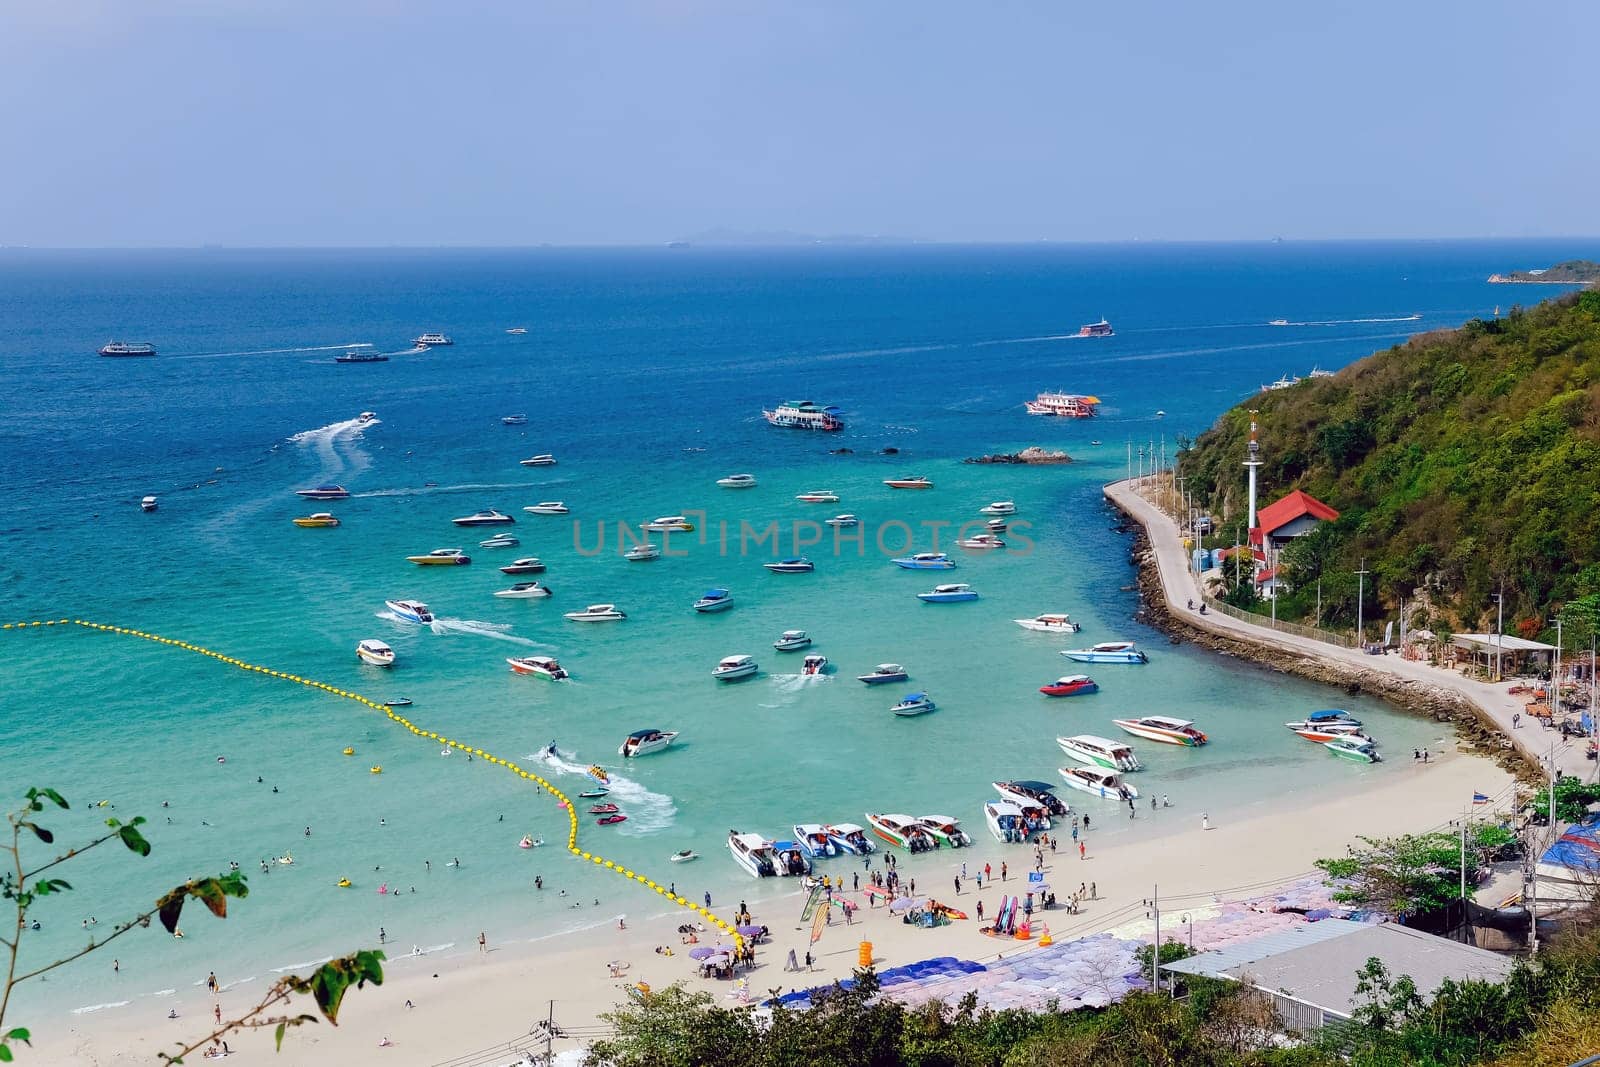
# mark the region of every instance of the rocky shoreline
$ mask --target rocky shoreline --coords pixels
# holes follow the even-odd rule
[[[1058,465],[1074,462],[1066,452],[1047,450],[1038,446],[1031,446],[1016,453],[987,455],[967,458],[963,462],[969,464]]]
[[[1470,701],[1450,691],[1377,671],[1361,670],[1259,642],[1218,635],[1167,609],[1155,560],[1142,524],[1119,510],[1133,539],[1129,562],[1138,568],[1139,620],[1157,628],[1176,641],[1186,640],[1208,649],[1274,671],[1340,687],[1350,694],[1371,693],[1402,709],[1454,727],[1461,747],[1486,756],[1525,782],[1539,783],[1542,774]]]

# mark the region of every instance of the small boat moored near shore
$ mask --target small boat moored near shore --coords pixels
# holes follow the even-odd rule
[[[889,683],[904,682],[909,678],[908,672],[899,664],[886,663],[877,665],[871,672],[858,676],[858,680],[870,686]]]
[[[745,653],[724,657],[712,671],[712,677],[718,681],[727,682],[754,676],[758,671],[759,666],[752,656]]]
[[[916,594],[917,598],[926,603],[952,603],[974,601],[979,600],[979,594],[966,584],[937,585],[932,591]]]
[[[632,562],[653,561],[662,557],[660,547],[653,543],[647,542],[630,546],[623,554],[625,560]]]
[[[1060,697],[1091,694],[1098,691],[1098,685],[1086,675],[1063,676],[1056,681],[1040,687],[1040,692],[1050,697]]]
[[[509,534],[499,534],[479,542],[479,548],[505,548],[518,546],[521,542],[516,536]]]
[[[1197,747],[1208,743],[1207,735],[1195,728],[1193,721],[1158,715],[1152,715],[1137,719],[1113,719],[1113,723],[1129,734],[1150,740],[1187,747]]]
[[[440,548],[425,554],[408,556],[407,560],[419,566],[453,566],[470,564],[472,559],[459,548]]]
[[[535,599],[547,597],[552,595],[552,590],[538,581],[517,582],[508,589],[498,590],[493,593],[494,597],[516,599]]]
[[[1063,650],[1060,654],[1069,659],[1080,662],[1138,664],[1148,663],[1148,656],[1142,650],[1138,650],[1133,642],[1117,641],[1097,644],[1087,649]]]
[[[1069,787],[1101,798],[1122,802],[1138,799],[1139,794],[1135,788],[1123,782],[1116,771],[1097,766],[1058,767],[1058,772]]]
[[[730,851],[737,863],[753,876],[760,877],[772,877],[777,875],[777,864],[771,843],[760,835],[732,830],[729,834],[728,843]]]
[[[1043,613],[1031,619],[1015,619],[1015,623],[1025,629],[1038,632],[1077,632],[1081,631],[1081,625],[1073,621],[1067,613]]]
[[[1117,771],[1135,771],[1142,768],[1131,746],[1096,735],[1076,735],[1068,737],[1056,737],[1058,746],[1067,754],[1085,763],[1093,764]]]
[[[1382,759],[1377,750],[1375,742],[1369,739],[1359,740],[1353,737],[1341,737],[1324,743],[1323,747],[1337,757],[1355,762],[1370,763],[1378,762]]]
[[[925,692],[910,693],[890,709],[896,716],[905,717],[919,716],[936,710],[937,706]]]
[[[900,568],[915,570],[945,570],[954,569],[957,565],[955,561],[950,560],[946,553],[938,552],[923,552],[904,557],[893,558],[891,562]]]
[[[882,484],[895,489],[929,489],[933,487],[933,483],[927,478],[920,476],[910,476],[901,478],[885,479]]]
[[[515,523],[515,518],[493,509],[487,509],[468,516],[459,517],[451,520],[456,526],[467,527],[510,525]]]
[[[521,574],[542,573],[546,570],[546,566],[538,557],[523,557],[499,568],[502,573],[509,574]]]
[[[985,802],[983,811],[986,823],[992,834],[999,840],[1006,843],[1023,843],[1031,832],[1022,810],[1017,804],[1004,800]]]
[[[772,645],[779,652],[798,651],[808,647],[813,643],[812,639],[805,630],[785,630]]]
[[[593,604],[580,611],[566,612],[563,617],[571,621],[591,623],[600,622],[620,621],[626,619],[627,615],[612,604]]]
[[[709,590],[693,604],[693,609],[700,613],[715,613],[725,611],[731,608],[734,603],[730,590],[718,587]]]
[[[840,850],[830,837],[822,824],[812,823],[802,823],[793,825],[792,831],[798,844],[813,858],[826,858],[838,855]]]
[[[634,731],[628,735],[619,749],[619,754],[624,758],[634,758],[661,751],[671,745],[679,734],[677,731],[664,731],[653,727]]]
[[[788,574],[809,573],[815,571],[815,564],[806,557],[793,557],[763,564],[764,568],[775,574]]]
[[[1054,793],[1055,786],[1051,783],[1035,780],[996,781],[991,785],[1003,799],[1007,799],[1023,808],[1025,813],[1034,808],[1046,816],[1067,816],[1071,808]],[[1035,826],[1034,829],[1049,829],[1049,823],[1047,818],[1043,826]]]
[[[972,842],[969,836],[960,827],[959,820],[948,816],[938,815],[925,815],[917,818],[917,823],[937,840],[941,845],[954,848],[970,846]]]
[[[1006,516],[1016,514],[1017,510],[1015,503],[1011,501],[996,501],[979,509],[980,514],[995,516]]]
[[[877,850],[877,846],[867,834],[864,828],[856,824],[839,823],[826,825],[824,829],[831,843],[842,853],[861,855],[869,854]]]
[[[931,851],[937,848],[939,843],[931,834],[909,815],[890,813],[880,814],[866,813],[865,817],[875,834],[886,841],[913,853]]]

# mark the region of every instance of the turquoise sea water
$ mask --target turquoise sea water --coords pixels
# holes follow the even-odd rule
[[[714,251],[0,253],[0,484],[7,488],[0,612],[6,619],[77,616],[154,631],[381,698],[409,696],[418,724],[525,763],[553,738],[571,758],[547,769],[569,787],[640,726],[682,730],[678,746],[620,768],[625,825],[584,828],[584,843],[695,896],[757,901],[789,889],[743,876],[722,844],[731,826],[783,837],[795,821],[861,821],[868,809],[956,815],[985,840],[980,809],[996,777],[1056,778],[1058,733],[1116,733],[1111,717],[1159,712],[1196,718],[1214,742],[1198,752],[1140,743],[1139,788],[1222,818],[1293,806],[1393,774],[1408,761],[1354,768],[1293,737],[1280,724],[1320,706],[1351,706],[1395,754],[1438,735],[1431,723],[1178,645],[1134,623],[1126,538],[1111,531],[1098,486],[1126,471],[1128,445],[1196,433],[1239,397],[1282,374],[1337,367],[1415,332],[1546,294],[1484,284],[1491,270],[1538,265],[1582,251],[1556,242],[1505,243]],[[239,861],[252,889],[224,926],[195,914],[180,944],[152,932],[118,942],[123,974],[109,992],[101,959],[31,990],[34,1001],[73,1009],[190,988],[208,969],[235,983],[375,941],[379,926],[403,949],[468,943],[480,928],[521,940],[660,908],[656,897],[549,849],[518,850],[523,832],[560,842],[565,816],[507,772],[440,751],[356,705],[145,642],[73,630],[0,634],[0,782],[55,785],[78,803],[51,826],[86,835],[107,812],[147,815],[156,853],[145,861],[103,850],[82,860],[74,896],[43,911],[37,953],[79,946],[88,915],[106,924],[175,881]],[[932,548],[930,522],[967,522],[994,499],[1015,499],[1032,548],[966,557],[948,574],[896,570],[876,542]],[[1050,701],[1036,687],[1079,668],[1056,654],[1067,642],[1013,625],[1043,611],[1070,611],[1085,627],[1074,643],[1133,638],[1151,650],[1148,667],[1091,666],[1100,694]],[[761,568],[812,522],[845,510],[867,523],[865,546],[810,545],[815,574],[779,577]],[[669,541],[684,556],[631,565],[616,556],[616,524],[693,511],[702,529]],[[849,429],[828,437],[769,429],[758,409],[800,395],[843,406]],[[1047,388],[1094,392],[1105,402],[1095,421],[1028,419],[1020,402]],[[448,520],[491,505],[516,515],[519,549],[487,550]],[[1031,444],[1065,448],[1078,462],[1045,470],[961,465],[961,457]],[[500,600],[498,563],[538,554],[554,598]],[[808,628],[836,673],[808,680],[770,643],[785,628]],[[1110,835],[1154,835],[1174,827],[1063,790]],[[355,367],[330,362],[349,343],[401,354],[418,332],[449,332],[456,346]],[[510,675],[505,656],[554,652],[574,674],[569,685]],[[708,675],[719,657],[748,652],[762,663],[759,678],[723,687]],[[943,581],[970,582],[983,596],[975,604],[924,606],[913,595]],[[441,621],[422,629],[385,616],[385,598],[426,599]],[[359,665],[352,649],[365,636],[391,641],[401,660],[392,672]],[[99,360],[92,352],[112,336],[158,344],[153,360]],[[561,612],[614,601],[631,617],[616,626],[571,625]],[[882,660],[906,664],[912,685],[865,688],[853,678]],[[466,546],[472,567],[415,569],[405,555]],[[887,708],[912,687],[937,699],[936,714],[898,721]],[[713,584],[733,590],[733,611],[699,617],[689,604]],[[308,506],[294,489],[342,481],[352,500]],[[299,530],[288,519],[326,507],[344,520],[338,530]],[[1104,314],[1118,336],[1086,342],[1065,336]],[[741,545],[740,531],[775,524],[783,544]],[[924,473],[934,490],[897,493],[881,480]],[[522,505],[564,499],[571,518],[526,516]],[[814,487],[836,490],[839,505],[805,505],[792,497]],[[757,489],[724,491],[716,477],[754,472]],[[548,450],[560,465],[529,471],[516,460]],[[262,876],[257,861],[288,852],[297,862]],[[907,860],[943,877],[958,857]],[[703,853],[693,865],[665,861],[687,846]],[[610,551],[592,553],[602,523]]]

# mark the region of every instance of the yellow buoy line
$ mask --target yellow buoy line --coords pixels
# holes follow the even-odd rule
[[[551,782],[539,775],[487,751],[424,729],[390,708],[355,692],[301,676],[250,663],[195,644],[135,629],[76,619],[54,619],[0,624],[0,630],[19,630],[43,627],[70,626],[133,637],[206,656],[242,670],[292,682],[352,701],[379,712],[414,735],[466,752],[491,764],[505,768],[522,779],[536,783],[565,806],[569,820],[568,851],[578,858],[637,882],[679,906],[695,913],[742,945],[743,938],[732,925],[715,915],[710,909],[680,895],[642,874],[580,847],[578,839],[578,815],[575,803]],[[382,768],[373,766],[370,773],[379,774]]]

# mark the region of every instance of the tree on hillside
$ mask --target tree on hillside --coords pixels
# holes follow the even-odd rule
[[[1338,881],[1332,897],[1338,901],[1400,917],[1429,913],[1440,909],[1460,899],[1462,855],[1456,834],[1431,833],[1383,839],[1362,837],[1349,848],[1347,857],[1316,860],[1316,866]],[[1465,857],[1466,884],[1473,886],[1479,861],[1476,849],[1468,848]]]
[[[0,899],[12,902],[15,922],[1,924],[8,936],[0,936],[0,960],[6,960],[4,982],[0,989],[0,1064],[14,1061],[20,1046],[31,1046],[32,1031],[25,1027],[4,1027],[12,994],[19,985],[67,966],[156,921],[171,935],[180,936],[178,924],[186,904],[196,900],[220,920],[227,917],[228,899],[244,899],[248,894],[245,877],[236,870],[213,877],[197,877],[164,893],[148,908],[110,926],[110,934],[92,936],[86,946],[59,959],[23,970],[21,949],[26,933],[38,928],[30,918],[35,909],[57,901],[74,887],[59,874],[68,864],[104,844],[120,844],[137,856],[147,857],[153,849],[142,833],[143,817],[105,819],[106,831],[41,863],[30,857],[28,844],[55,845],[56,833],[38,822],[49,806],[64,812],[71,806],[61,794],[52,788],[29,788],[20,807],[6,815],[10,842],[0,844],[0,851],[9,857],[8,869],[0,871]],[[234,1032],[271,1027],[280,1046],[287,1028],[319,1021],[311,1014],[285,1015],[278,1012],[297,996],[311,995],[320,1016],[335,1026],[343,996],[350,987],[382,983],[382,952],[364,951],[325,963],[305,979],[291,974],[275,981],[255,1007],[238,1018],[218,1025],[211,1033],[160,1058],[168,1063],[182,1064],[183,1057]]]

